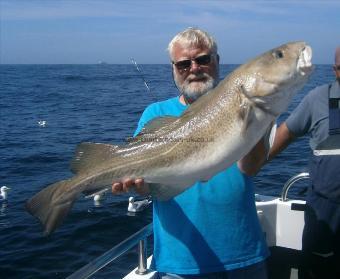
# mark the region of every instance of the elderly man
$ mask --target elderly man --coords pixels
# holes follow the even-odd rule
[[[310,169],[311,185],[306,199],[305,222],[302,243],[303,256],[301,266],[299,270],[299,278],[340,278],[340,196],[340,47],[337,47],[335,55],[335,63],[333,67],[336,80],[334,82],[317,87],[307,94],[299,105],[282,125],[278,128],[273,146],[270,152],[270,159],[284,149],[297,137],[310,133],[310,146],[313,152],[310,161]]]
[[[198,182],[186,191],[176,197],[164,202],[155,200],[153,204],[154,245],[153,262],[153,268],[157,270],[160,278],[268,278],[264,261],[268,255],[266,244],[258,220],[255,205],[252,179],[250,176],[258,171],[264,156],[264,145],[262,139],[244,158],[227,169],[217,174],[208,181],[204,182]],[[168,48],[173,69],[174,80],[180,93],[179,97],[172,98],[165,101],[154,103],[147,107],[140,120],[135,134],[138,134],[146,123],[155,118],[167,115],[180,116],[188,106],[211,89],[218,83],[219,67],[219,57],[216,43],[210,35],[200,29],[188,28],[174,37],[170,43]],[[133,189],[142,194],[148,193],[148,187],[142,178],[134,180],[129,179],[113,183],[112,190],[114,194]]]

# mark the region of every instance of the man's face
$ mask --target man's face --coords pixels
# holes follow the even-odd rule
[[[196,46],[184,47],[176,43],[173,48],[173,62],[174,80],[181,94],[183,94],[188,102],[193,102],[208,91],[217,85],[218,81],[218,59],[216,54],[211,55],[211,53],[209,49]]]

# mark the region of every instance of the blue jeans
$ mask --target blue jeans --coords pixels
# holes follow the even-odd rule
[[[164,273],[160,272],[156,278],[161,279],[267,279],[267,269],[265,261],[255,264],[242,268],[231,270],[205,274],[185,275],[180,275],[168,273]]]

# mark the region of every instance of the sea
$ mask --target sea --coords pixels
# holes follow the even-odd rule
[[[148,104],[176,96],[178,92],[173,82],[170,65],[139,65],[138,71],[135,64],[118,65],[114,64],[97,64],[93,65],[0,65],[0,186],[11,187],[7,201],[0,201],[0,278],[64,278],[102,254],[152,221],[152,209],[150,208],[134,216],[127,215],[128,194],[117,196],[107,193],[99,204],[95,204],[93,200],[82,197],[77,201],[62,226],[51,235],[47,237],[42,234],[42,228],[36,219],[26,212],[24,206],[27,200],[47,185],[72,176],[69,168],[77,143],[86,142],[121,144],[133,134],[141,114]],[[256,192],[260,194],[279,196],[286,181],[295,174],[308,171],[308,156],[310,151],[307,136],[298,139],[272,161],[264,167],[254,179]],[[317,65],[307,84],[294,98],[286,113],[280,116],[278,123],[282,122],[312,88],[333,81],[334,77],[331,65]],[[124,255],[96,274],[93,278],[120,278],[137,265],[136,248]],[[303,197],[307,183],[303,181],[289,192],[288,198]],[[221,65],[220,74],[222,78],[239,65]]]

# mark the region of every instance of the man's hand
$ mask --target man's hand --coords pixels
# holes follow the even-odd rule
[[[133,190],[139,194],[140,195],[148,195],[150,192],[149,187],[147,183],[145,183],[143,178],[138,178],[134,179],[126,178],[128,179],[124,179],[121,181],[117,181],[113,182],[112,189],[112,193],[115,194],[119,194],[128,192]]]

